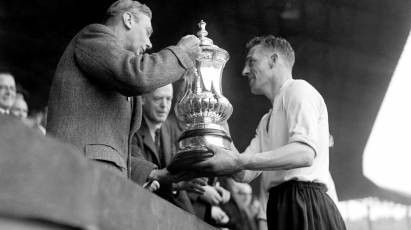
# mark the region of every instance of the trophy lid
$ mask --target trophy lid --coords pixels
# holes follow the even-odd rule
[[[213,44],[213,40],[207,37],[208,33],[205,28],[207,23],[202,20],[198,23],[199,30],[200,29],[197,33],[197,35],[200,40],[200,47],[202,47],[204,49],[210,49],[220,53],[223,53],[226,58],[225,62],[226,61],[228,60],[229,55],[227,51]]]

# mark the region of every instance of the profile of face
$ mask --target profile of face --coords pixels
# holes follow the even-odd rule
[[[256,95],[260,95],[269,90],[271,86],[270,79],[272,76],[272,71],[274,67],[272,60],[270,57],[270,52],[265,48],[261,45],[256,45],[251,48],[248,53],[246,59],[245,65],[242,71],[242,75],[247,77],[248,79],[251,92]]]
[[[10,110],[10,113],[16,117],[20,118],[21,119],[27,118],[28,112],[28,107],[26,102],[22,96],[19,96],[18,98],[17,96]]]
[[[151,19],[146,15],[142,13],[137,14],[129,12],[125,12],[123,15],[123,21],[127,29],[126,36],[128,46],[131,51],[139,55],[144,53],[144,52],[152,47],[151,40],[150,42],[150,37],[153,31],[151,23]]]
[[[152,92],[143,96],[143,112],[146,117],[153,123],[158,124],[164,122],[167,118],[170,111],[172,102],[173,94],[173,89],[171,84],[170,84],[163,87],[159,88]]]
[[[7,110],[9,110],[12,105],[13,105],[15,99],[16,93],[15,79],[9,74],[1,74],[0,72],[0,108]]]
[[[238,183],[237,181],[235,191],[238,196],[238,197],[243,204],[247,206],[251,204],[252,196],[252,189],[250,185],[246,183]]]

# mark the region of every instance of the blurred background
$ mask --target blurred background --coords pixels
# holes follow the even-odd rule
[[[252,95],[249,91],[247,78],[240,76],[246,54],[245,43],[256,35],[273,34],[288,39],[295,50],[296,58],[294,77],[307,80],[322,94],[328,107],[330,130],[334,144],[330,150],[330,167],[340,201],[339,207],[350,229],[411,229],[410,207],[411,203],[411,150],[406,144],[409,136],[411,112],[409,102],[410,98],[411,58],[405,49],[411,26],[411,1],[407,0],[228,0],[191,1],[175,0],[147,0],[142,2],[149,6],[153,12],[152,53],[175,43],[185,34],[194,34],[198,31],[197,24],[202,18],[207,24],[208,35],[218,46],[230,52],[230,58],[223,72],[223,93],[233,105],[234,112],[229,121],[232,137],[237,147],[242,151],[253,137],[260,118],[270,107],[269,101],[263,97]],[[11,72],[27,96],[30,112],[43,111],[47,105],[49,89],[55,68],[65,47],[76,33],[86,25],[101,21],[107,8],[114,1],[44,0],[0,0],[0,72]]]

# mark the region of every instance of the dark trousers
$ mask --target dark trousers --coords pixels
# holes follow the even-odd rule
[[[294,181],[289,181],[270,189],[269,194],[269,198],[267,206],[267,222],[269,230],[346,230],[344,222],[336,206],[330,197],[326,193],[327,190],[325,185],[317,183]]]

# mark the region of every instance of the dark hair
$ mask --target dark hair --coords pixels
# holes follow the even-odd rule
[[[274,52],[278,52],[282,54],[286,59],[289,63],[291,67],[294,65],[295,60],[295,56],[294,51],[290,44],[286,39],[279,37],[277,37],[272,35],[268,35],[266,36],[261,36],[252,38],[246,45],[246,47],[248,50],[257,45],[261,45],[267,48],[273,49]]]
[[[135,17],[137,21],[138,20],[138,16],[139,14],[143,14],[147,16],[151,19],[152,17],[152,13],[150,9],[144,4],[141,4],[141,3],[137,1],[127,0],[119,0],[115,2],[107,9],[106,15],[106,19],[117,15],[123,13],[127,11],[132,13]]]

